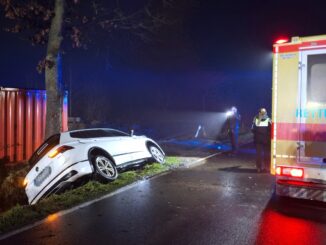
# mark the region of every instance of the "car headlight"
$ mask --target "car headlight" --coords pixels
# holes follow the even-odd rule
[[[26,178],[24,178],[22,185],[23,189],[24,188],[26,187],[28,183],[28,179]]]

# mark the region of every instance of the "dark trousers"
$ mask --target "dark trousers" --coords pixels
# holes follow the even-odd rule
[[[259,169],[263,170],[264,169],[269,171],[270,169],[270,145],[268,144],[255,143],[256,149],[256,168]]]
[[[238,149],[238,134],[236,132],[232,131],[229,132],[229,136],[231,147],[231,151],[234,153],[236,153]]]

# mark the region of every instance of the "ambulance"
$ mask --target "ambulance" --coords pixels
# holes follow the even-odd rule
[[[302,37],[294,37],[289,41],[283,39],[276,42],[273,46],[273,67],[272,108],[271,157],[271,173],[276,176],[276,194],[280,196],[322,201],[326,201],[326,35]]]

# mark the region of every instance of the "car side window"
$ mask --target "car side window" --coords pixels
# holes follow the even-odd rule
[[[77,131],[73,132],[70,133],[70,137],[75,138],[93,138],[102,137],[106,137],[105,132],[104,134],[103,130],[85,130],[81,131]]]
[[[98,129],[94,130],[87,130],[71,132],[70,135],[70,137],[75,138],[91,138],[108,137],[114,137],[129,136],[129,135],[123,132],[116,130],[109,130]]]
[[[126,136],[130,136],[130,135],[121,131],[115,130],[105,130],[105,131],[107,135],[107,137],[117,137]]]

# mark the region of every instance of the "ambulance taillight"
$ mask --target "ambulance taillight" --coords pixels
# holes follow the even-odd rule
[[[291,177],[303,178],[304,174],[304,169],[302,168],[288,167],[278,166],[276,169],[276,175],[280,176]]]

